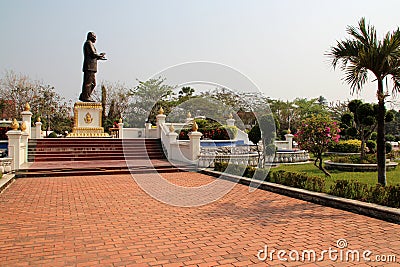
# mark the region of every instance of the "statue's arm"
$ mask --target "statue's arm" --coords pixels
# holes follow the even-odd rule
[[[93,43],[89,43],[89,52],[92,58],[100,59],[104,59],[105,53],[103,53],[97,54],[96,49],[94,47]]]

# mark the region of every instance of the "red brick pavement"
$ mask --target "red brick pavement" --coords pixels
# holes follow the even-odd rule
[[[141,190],[130,175],[19,179],[0,195],[0,266],[205,266],[353,266],[389,266],[394,264],[371,262],[349,262],[331,261],[326,254],[324,262],[282,262],[277,259],[260,261],[255,254],[267,244],[269,250],[297,250],[312,249],[319,252],[330,247],[336,248],[336,240],[343,237],[348,241],[348,249],[363,251],[372,250],[374,256],[378,254],[388,255],[397,253],[397,262],[400,262],[400,225],[390,223],[302,201],[260,190],[250,193],[247,186],[238,185],[227,195],[212,204],[193,208],[180,208],[158,202]],[[210,182],[214,179],[201,174],[185,173],[171,173],[162,175],[176,184],[194,186]]]

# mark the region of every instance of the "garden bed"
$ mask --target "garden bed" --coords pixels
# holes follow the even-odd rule
[[[345,163],[340,163],[334,162],[330,160],[326,160],[328,161],[324,161],[326,169],[330,170],[349,171],[356,172],[373,171],[377,171],[377,164],[365,164]],[[387,163],[386,164],[386,169],[388,170],[392,170],[396,168],[398,164],[399,163],[393,162],[389,162]]]

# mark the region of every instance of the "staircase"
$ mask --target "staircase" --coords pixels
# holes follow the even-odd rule
[[[28,164],[16,173],[16,177],[45,177],[68,176],[95,175],[158,172],[174,172],[182,170],[172,165],[171,165],[164,155],[160,139],[123,139],[101,138],[69,138],[55,139],[30,139],[28,145]]]
[[[160,139],[132,139],[90,138],[65,138],[63,139],[30,139],[28,145],[28,162],[69,161],[95,161],[135,159],[143,159],[147,154],[150,159],[166,159],[161,144]]]

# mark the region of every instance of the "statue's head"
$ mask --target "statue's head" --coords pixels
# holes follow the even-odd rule
[[[96,40],[96,34],[93,32],[88,32],[87,36],[87,40],[89,40],[93,42],[93,44]]]

